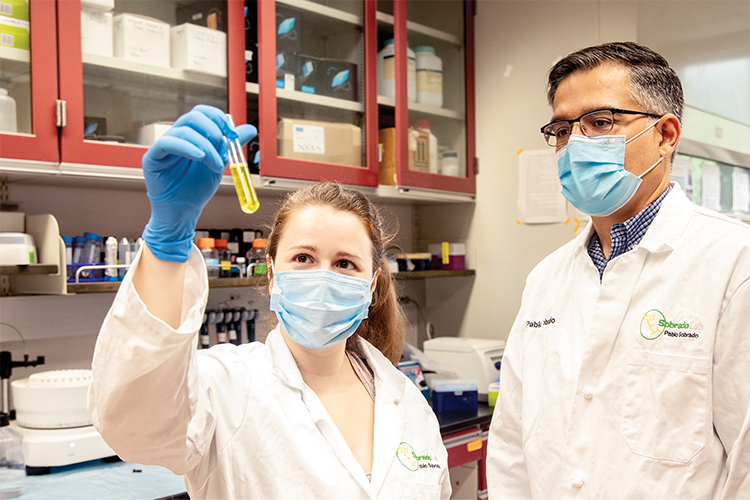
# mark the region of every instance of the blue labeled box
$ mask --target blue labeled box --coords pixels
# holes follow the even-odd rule
[[[476,411],[478,407],[478,391],[476,382],[472,380],[454,379],[456,380],[444,380],[436,379],[431,382],[433,410],[437,413],[456,411]]]

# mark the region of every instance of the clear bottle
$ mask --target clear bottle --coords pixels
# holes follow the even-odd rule
[[[231,276],[231,254],[228,248],[228,243],[227,239],[220,238],[214,240],[214,244],[219,262],[222,266],[219,272],[219,277],[225,278]]]
[[[219,261],[217,253],[214,247],[215,241],[213,238],[202,238],[198,240],[198,247],[204,258],[207,268],[208,279],[218,278],[220,269],[218,268]]]
[[[11,427],[8,413],[0,413],[0,499],[8,499],[20,496],[25,491],[25,462],[23,452],[23,437],[21,433]]]
[[[263,238],[257,238],[253,240],[253,247],[247,252],[248,266],[248,270],[252,269],[252,274],[257,275],[266,274],[267,270],[266,251],[267,239]]]

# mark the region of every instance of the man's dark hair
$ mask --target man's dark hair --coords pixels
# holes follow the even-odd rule
[[[556,63],[549,73],[547,98],[550,105],[553,105],[556,92],[560,83],[569,75],[580,70],[591,70],[603,64],[612,63],[628,68],[632,96],[645,112],[661,115],[672,112],[681,122],[684,101],[681,83],[676,73],[669,65],[665,58],[647,47],[631,42],[614,42],[586,48],[570,54]]]

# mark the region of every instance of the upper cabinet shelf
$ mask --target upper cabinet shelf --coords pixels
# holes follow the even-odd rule
[[[414,41],[416,45],[431,45],[452,46],[455,48],[463,48],[463,40],[458,36],[411,21],[407,20],[406,27],[410,41]],[[378,11],[377,14],[377,22],[386,25],[393,26],[394,22],[394,18],[392,15]]]
[[[363,19],[361,15],[353,12],[349,12],[334,8],[315,2],[307,0],[277,0],[277,4],[287,6],[298,9],[304,12],[305,16],[305,22],[315,23],[314,28],[321,29],[326,27],[325,25],[321,26],[320,23],[326,23],[320,19],[327,18],[331,21],[343,22],[358,26],[363,26]],[[349,2],[353,5],[357,2]]]
[[[118,83],[130,83],[143,86],[144,80],[150,77],[180,81],[186,83],[219,88],[227,88],[227,79],[223,77],[197,72],[179,69],[156,66],[117,58],[84,53],[81,58],[84,65],[89,65],[91,71],[87,72],[87,77],[93,77],[104,81]]]

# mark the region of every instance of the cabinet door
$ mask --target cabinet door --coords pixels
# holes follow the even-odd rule
[[[377,106],[375,94],[375,63],[376,59],[375,1],[281,0],[258,2],[259,58],[260,176],[312,180],[336,180],[347,184],[377,186]],[[256,89],[248,83],[248,93]]]
[[[232,113],[237,124],[245,122],[243,2],[239,0],[182,2],[177,0],[144,1],[138,0],[59,0],[58,5],[58,34],[60,81],[60,98],[67,102],[67,124],[61,131],[61,162],[69,163],[139,168],[142,154],[177,118],[198,104],[208,104]]]
[[[396,141],[395,145],[397,184],[401,186],[475,194],[474,80],[473,1],[451,0],[408,2],[404,0],[378,2],[379,47],[384,50],[387,44],[385,39],[392,38],[395,64],[395,96],[382,91],[377,98],[381,108],[381,129],[388,125],[388,116],[392,111]]]
[[[3,167],[23,168],[22,164],[11,160],[32,160],[57,163],[58,159],[57,132],[55,116],[57,91],[56,69],[55,6],[53,2],[17,0],[0,0],[0,90],[0,156],[3,160]]]

